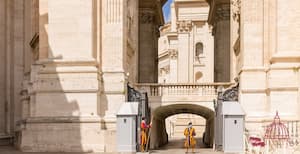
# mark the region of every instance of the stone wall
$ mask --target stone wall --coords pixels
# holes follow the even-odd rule
[[[0,94],[1,98],[0,103],[0,135],[9,135],[15,137],[15,145],[24,151],[45,152],[57,151],[72,152],[107,152],[116,151],[116,112],[121,104],[126,101],[126,82],[136,83],[138,79],[139,49],[148,49],[145,47],[139,48],[139,8],[144,4],[134,0],[125,1],[119,0],[75,0],[71,2],[66,0],[55,1],[43,0],[32,0],[25,3],[25,0],[0,0],[0,58]],[[161,13],[154,12],[161,9],[160,4],[155,3],[153,18],[155,19],[150,27],[146,27],[142,32],[150,29],[149,36],[154,44],[150,47],[153,54],[157,49],[157,41],[156,24],[162,22]],[[156,65],[155,60],[152,67],[151,81],[155,82],[157,75],[155,75]],[[152,58],[147,59],[149,64],[154,61],[155,54]],[[141,77],[147,78],[149,74],[140,74]],[[144,45],[151,40],[145,39]]]
[[[298,8],[299,2],[293,1],[286,3],[282,1],[258,1],[256,2],[244,0],[241,4],[241,33],[243,37],[241,40],[241,51],[243,54],[243,66],[240,72],[241,82],[241,101],[247,113],[249,119],[255,120],[272,119],[277,110],[281,114],[281,118],[287,120],[299,120],[299,114],[300,110],[299,101],[299,56],[299,46],[294,43],[299,40],[299,27],[295,27],[296,22],[299,22],[295,19],[300,15],[294,12],[289,12],[289,10],[294,10]]]
[[[282,120],[287,121],[295,121],[299,120],[299,114],[300,110],[299,101],[299,44],[294,43],[299,40],[299,27],[295,26],[298,22],[299,15],[296,11],[300,6],[298,1],[291,1],[287,2],[279,0],[278,1],[260,0],[234,0],[230,1],[224,0],[220,1],[208,0],[210,4],[210,10],[209,21],[214,27],[216,45],[225,46],[230,45],[230,70],[226,69],[225,73],[230,74],[230,82],[236,77],[240,78],[239,100],[246,112],[246,129],[263,135],[264,132],[263,127],[265,121],[271,121],[277,110]],[[224,4],[230,5],[230,27],[226,27],[218,31],[218,21],[229,15],[226,13],[220,13]],[[230,37],[231,42],[217,42],[223,38],[217,34],[223,33]],[[230,34],[226,31],[230,29]]]

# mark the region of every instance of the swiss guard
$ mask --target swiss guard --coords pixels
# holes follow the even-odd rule
[[[185,148],[186,146],[186,151],[188,154],[188,149],[191,148],[192,148],[192,152],[194,152],[195,144],[196,146],[196,141],[194,137],[195,136],[196,136],[195,130],[192,126],[192,122],[189,123],[187,128],[185,128],[184,133],[184,134],[186,138],[185,142],[184,143]]]
[[[141,137],[140,135],[141,139],[140,142],[141,152],[144,152],[146,144],[147,144],[147,129],[150,128],[151,128],[151,121],[149,125],[147,125],[145,117],[142,117],[142,120],[140,125],[141,131]]]

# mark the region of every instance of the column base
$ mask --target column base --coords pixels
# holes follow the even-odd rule
[[[100,129],[100,119],[92,118],[87,118],[84,120],[77,120],[65,118],[60,121],[54,118],[51,120],[54,122],[50,122],[50,120],[36,118],[30,120],[22,126],[20,137],[21,141],[19,147],[21,151],[26,152],[104,152],[105,150],[104,135],[105,137],[106,131]]]

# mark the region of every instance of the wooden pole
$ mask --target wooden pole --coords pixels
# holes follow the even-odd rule
[[[148,147],[150,138],[152,125],[153,117],[152,115],[151,118],[151,122],[150,120],[151,128],[150,126],[147,139],[146,146],[146,150],[144,151],[148,152]]]

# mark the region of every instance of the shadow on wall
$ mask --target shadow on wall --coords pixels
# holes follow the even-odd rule
[[[32,65],[30,81],[28,82],[27,89],[29,96],[29,102],[27,107],[23,105],[23,109],[27,109],[27,116],[23,117],[23,122],[20,136],[18,138],[18,143],[22,151],[31,152],[91,152],[104,150],[102,133],[101,132],[99,109],[100,105],[100,96],[98,93],[99,85],[91,85],[91,83],[98,83],[98,72],[96,68],[96,64],[87,62],[80,64],[64,59],[63,55],[54,56],[50,43],[48,47],[48,32],[47,30],[48,22],[44,22],[43,29],[41,30],[39,46],[40,46],[39,52],[45,55],[39,55],[40,59]],[[94,67],[95,71],[83,71],[78,67]],[[48,14],[43,14],[40,18],[41,22],[48,21]],[[46,49],[49,53],[44,53]]]

